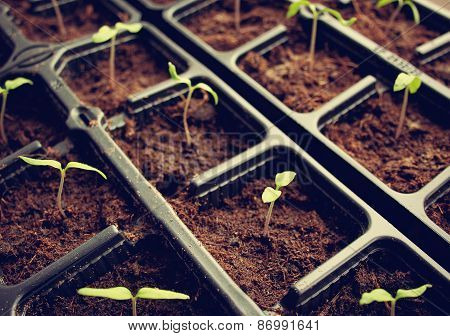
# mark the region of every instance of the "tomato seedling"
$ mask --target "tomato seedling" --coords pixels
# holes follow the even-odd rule
[[[396,302],[401,299],[412,298],[416,298],[422,295],[427,289],[433,287],[429,283],[422,286],[414,289],[407,290],[403,289],[398,289],[395,298],[387,291],[383,289],[375,289],[367,293],[363,293],[361,298],[359,302],[360,305],[365,305],[369,304],[373,302],[383,302],[391,304],[390,311],[390,316],[395,316]]]
[[[109,64],[110,78],[109,77],[111,87],[115,89],[115,60],[116,38],[118,34],[122,32],[127,31],[134,34],[139,32],[142,28],[142,23],[136,23],[126,24],[119,22],[112,27],[106,26],[102,26],[92,37],[92,41],[95,43],[103,43],[111,40],[111,44]]]
[[[187,98],[185,104],[183,115],[183,122],[186,138],[187,143],[189,146],[192,144],[192,140],[189,129],[188,124],[188,114],[189,108],[194,92],[198,89],[205,91],[211,94],[214,100],[215,105],[218,105],[219,99],[217,93],[208,85],[204,83],[199,83],[193,86],[191,80],[187,78],[180,77],[177,72],[175,65],[169,62],[169,73],[171,78],[176,81],[183,84],[187,85],[189,90]]]
[[[311,72],[314,67],[315,57],[316,42],[317,38],[318,20],[323,13],[328,13],[335,17],[341,24],[345,26],[349,26],[353,24],[357,20],[354,16],[348,20],[345,20],[340,13],[336,10],[323,6],[319,7],[308,0],[300,0],[293,3],[289,6],[287,14],[287,18],[291,18],[300,13],[301,8],[304,7],[308,8],[311,13],[312,13],[313,17],[312,29],[310,43],[309,60],[310,64],[309,69]]]
[[[7,98],[10,91],[14,90],[25,84],[32,85],[34,83],[30,80],[22,77],[19,77],[12,80],[7,80],[4,85],[4,88],[0,87],[0,93],[2,96],[2,104],[0,114],[0,132],[2,140],[5,144],[8,142],[4,126],[4,120],[6,109]]]
[[[391,15],[388,22],[387,27],[386,25],[387,30],[390,30],[397,17],[403,8],[404,6],[408,6],[411,9],[415,23],[418,24],[420,23],[420,14],[416,6],[412,0],[379,0],[377,3],[377,8],[381,8],[393,3],[397,2],[397,7]]]
[[[189,296],[184,294],[165,290],[161,290],[156,288],[140,288],[134,296],[129,289],[124,287],[118,287],[102,289],[100,288],[89,288],[85,287],[87,288],[82,288],[77,291],[78,295],[93,297],[104,298],[121,301],[127,300],[131,300],[132,306],[132,312],[133,316],[137,316],[137,299],[160,300],[188,300],[191,298]]]
[[[60,183],[58,192],[57,197],[57,205],[60,212],[64,218],[67,218],[62,206],[62,198],[63,188],[67,171],[68,169],[72,168],[95,172],[102,176],[106,180],[107,178],[105,174],[99,170],[86,164],[81,163],[77,162],[69,162],[63,170],[61,163],[57,161],[51,160],[46,160],[34,159],[22,156],[18,157],[28,164],[34,166],[45,166],[54,168],[60,171]]]
[[[64,23],[62,14],[57,0],[52,0],[52,5],[54,9],[57,20],[59,32],[64,36],[68,35],[67,34],[67,33]]]
[[[274,206],[276,200],[280,197],[282,193],[280,189],[289,185],[296,177],[296,173],[291,171],[284,171],[286,172],[276,174],[275,180],[276,188],[274,189],[271,187],[266,187],[262,195],[262,199],[264,203],[270,203],[269,209],[265,221],[263,233],[265,236],[269,236],[269,226]]]
[[[397,92],[403,90],[405,91],[401,110],[400,119],[395,135],[395,139],[398,139],[401,134],[406,117],[406,114],[408,103],[409,94],[415,94],[421,86],[421,79],[417,76],[404,73],[400,73],[396,80],[393,88],[394,92]]]

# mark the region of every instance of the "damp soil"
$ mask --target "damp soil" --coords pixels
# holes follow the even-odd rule
[[[75,4],[64,5],[60,7],[62,13],[65,26],[67,32],[65,36],[59,30],[56,17],[53,12],[43,13],[32,13],[30,1],[26,0],[2,0],[11,7],[11,13],[14,21],[24,35],[30,40],[35,41],[58,43],[76,39],[94,33],[103,25],[109,25],[117,21],[126,21],[129,17],[124,13],[119,13],[116,15],[110,13],[102,6],[95,1],[79,1]]]
[[[157,52],[156,50],[152,49],[141,40],[138,39],[131,42],[119,44],[116,48],[116,83],[113,89],[109,79],[109,60],[110,48],[95,53],[94,55],[73,61],[66,67],[62,73],[62,77],[79,98],[83,102],[91,106],[99,107],[107,116],[127,110],[127,98],[131,95],[163,81],[169,78],[167,70],[167,59]]]
[[[294,183],[283,189],[283,194],[275,206],[270,227],[270,239],[262,235],[263,226],[268,208],[267,204],[262,203],[260,196],[266,187],[273,185],[273,179],[261,178],[248,182],[237,195],[224,199],[222,205],[210,206],[208,201],[188,199],[185,195],[169,201],[180,217],[237,284],[263,309],[272,310],[287,292],[291,285],[326,261],[359,235],[362,230],[360,224],[343,212],[330,200],[312,186],[300,186]]]
[[[107,288],[121,286],[128,288],[135,294],[140,287],[153,287],[180,292],[190,296],[190,300],[139,300],[137,304],[137,316],[203,316],[224,315],[225,313],[216,302],[200,285],[198,280],[184,265],[169,247],[164,246],[160,243],[152,241],[147,243],[148,249],[141,251],[122,264],[114,267],[114,269],[93,283],[88,287],[101,288]],[[23,310],[26,315],[39,316],[127,316],[131,315],[131,303],[127,301],[116,301],[104,299],[83,297],[75,295],[67,297],[51,295],[32,298],[25,306]]]
[[[448,234],[450,234],[450,193],[447,193],[431,205],[426,209],[426,213],[430,219],[440,227]]]
[[[350,272],[347,276],[346,284],[340,288],[338,292],[319,307],[310,313],[311,316],[385,316],[390,315],[390,308],[383,303],[375,303],[361,306],[358,302],[363,292],[369,292],[376,288],[383,288],[393,295],[401,288],[407,289],[416,288],[429,282],[413,272],[403,263],[393,256],[386,253],[379,252],[372,256],[369,260],[362,263]],[[432,288],[428,289],[424,296],[419,298],[399,300],[396,306],[396,316],[423,316],[446,315],[446,312],[429,300],[429,296],[432,291],[436,291],[436,285]]]
[[[286,13],[287,7],[284,1],[279,2],[263,0],[256,0],[242,1],[241,6],[241,22],[239,31],[235,27],[234,0],[224,0],[209,6],[198,13],[189,17],[182,22],[186,27],[216,50],[221,51],[228,51],[236,48],[254,39],[279,24],[284,22]]]
[[[450,136],[450,130],[445,120],[445,116],[438,120],[432,116],[432,110],[411,100],[408,108],[406,121],[401,136],[395,141],[395,134],[399,119],[403,94],[399,93],[393,96],[389,93],[385,93],[380,97],[374,97],[365,102],[335,122],[325,126],[322,131],[332,141],[360,163],[392,189],[404,193],[416,192],[429,182],[437,175],[450,165],[450,146],[448,140]]]

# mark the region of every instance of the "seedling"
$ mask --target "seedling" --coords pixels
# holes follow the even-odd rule
[[[111,87],[115,89],[115,52],[116,38],[118,34],[124,31],[127,31],[134,34],[139,32],[142,28],[142,24],[138,23],[124,24],[126,23],[117,22],[114,27],[102,26],[92,37],[92,41],[95,43],[103,43],[107,41],[111,41],[110,59],[109,61],[110,79],[109,77]]]
[[[418,10],[416,6],[412,0],[379,0],[377,3],[377,8],[381,8],[390,4],[397,2],[397,7],[391,15],[389,19],[388,23],[386,27],[389,31],[390,30],[397,17],[401,11],[404,6],[409,6],[412,12],[415,23],[418,24],[420,23],[420,15]]]
[[[276,188],[269,187],[265,188],[265,189],[262,195],[262,199],[264,203],[270,203],[269,209],[266,218],[264,226],[264,230],[263,232],[265,236],[269,236],[269,226],[274,206],[276,200],[280,197],[282,193],[280,189],[289,185],[296,177],[296,173],[291,171],[284,171],[286,172],[276,174],[275,180]]]
[[[421,79],[417,76],[404,73],[400,73],[396,80],[393,88],[394,92],[405,90],[403,102],[400,116],[400,120],[395,135],[395,139],[398,139],[401,134],[406,117],[406,114],[408,103],[409,94],[415,94],[421,86]]]
[[[188,300],[191,298],[189,296],[184,294],[165,290],[161,290],[156,288],[143,288],[139,289],[136,295],[133,295],[130,290],[124,287],[117,287],[113,288],[102,289],[90,288],[82,288],[77,291],[78,294],[84,296],[104,298],[121,301],[126,300],[131,300],[132,306],[132,310],[133,316],[137,316],[137,299],[160,300]]]
[[[235,21],[235,27],[237,31],[240,31],[241,13],[240,14],[241,6],[241,1],[239,0],[235,0],[234,3]]]
[[[64,36],[68,35],[63,21],[63,17],[57,0],[52,0],[52,4],[54,9],[57,20],[59,32]]]
[[[61,163],[57,161],[51,160],[46,160],[34,159],[22,156],[18,157],[27,163],[27,164],[35,166],[46,166],[54,168],[59,170],[61,174],[60,183],[58,192],[57,197],[57,205],[60,212],[64,218],[67,218],[62,206],[62,198],[63,188],[67,171],[68,169],[73,168],[89,171],[93,171],[99,174],[106,180],[107,178],[105,174],[99,170],[86,164],[81,163],[77,162],[69,162],[63,170]]]
[[[395,298],[388,292],[383,289],[375,289],[367,293],[363,293],[361,298],[359,302],[360,305],[364,305],[369,304],[373,302],[380,302],[391,303],[390,312],[390,316],[395,316],[395,312],[396,302],[401,299],[410,298],[416,298],[422,295],[427,289],[433,287],[429,283],[422,286],[414,289],[407,290],[403,289],[398,289]]]
[[[29,84],[31,85],[34,83],[30,80],[22,77],[19,77],[13,80],[7,80],[4,85],[5,87],[4,88],[0,87],[0,93],[2,96],[2,104],[0,114],[0,132],[3,143],[7,143],[8,142],[6,134],[4,127],[4,120],[6,109],[7,98],[10,91],[14,90],[25,84]]]
[[[305,7],[309,9],[313,16],[312,30],[311,37],[309,57],[310,65],[309,69],[311,72],[314,67],[315,55],[318,23],[318,19],[325,13],[328,13],[335,17],[341,24],[345,26],[349,26],[353,24],[357,20],[354,16],[348,20],[345,20],[340,13],[336,10],[323,6],[319,7],[308,0],[300,0],[293,3],[289,6],[287,14],[287,18],[291,18],[300,12],[301,8]]]
[[[185,104],[183,116],[183,123],[186,136],[187,143],[189,146],[192,144],[192,140],[189,129],[188,124],[188,113],[190,104],[195,90],[199,89],[210,93],[213,98],[216,106],[219,100],[217,93],[208,85],[204,83],[199,83],[193,86],[191,80],[187,78],[180,77],[177,72],[175,65],[169,62],[169,73],[172,79],[180,83],[187,85],[189,89],[187,98]]]

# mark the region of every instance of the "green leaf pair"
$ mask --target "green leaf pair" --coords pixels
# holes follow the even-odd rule
[[[379,0],[377,3],[377,8],[381,8],[393,3],[397,2],[398,4],[397,10],[393,13],[398,13],[404,6],[408,6],[411,9],[415,23],[418,24],[420,23],[420,14],[417,7],[416,6],[412,0]],[[393,18],[394,20],[395,18],[396,14]]]
[[[159,300],[176,300],[174,299],[187,300],[191,298],[189,296],[184,294],[156,288],[143,288],[139,289],[135,297],[128,288],[122,287],[115,287],[113,288],[108,288],[104,289],[96,288],[82,288],[77,291],[78,294],[84,296],[97,297],[106,298],[114,300],[130,300],[134,298],[144,299]]]
[[[287,18],[292,18],[300,12],[301,7],[307,7],[313,15],[315,19],[325,13],[328,13],[336,18],[342,25],[347,26],[351,25],[357,21],[356,17],[353,17],[347,20],[343,18],[343,16],[336,10],[326,7],[322,6],[322,9],[318,9],[317,5],[307,0],[301,0],[291,4],[288,9],[287,14]]]
[[[0,85],[0,94],[14,90],[25,84],[33,85],[33,82],[30,80],[26,78],[20,77],[17,78],[12,80],[7,80],[4,85],[4,87],[3,89]]]
[[[421,86],[422,82],[420,78],[418,76],[404,73],[400,73],[397,78],[396,80],[393,88],[394,92],[397,92],[406,89],[408,89],[411,94],[415,94]]]
[[[118,22],[112,27],[104,25],[92,37],[92,41],[95,43],[102,43],[108,41],[117,36],[120,32],[127,31],[131,33],[138,33],[142,28],[142,23],[133,23],[129,24]]]
[[[278,173],[275,178],[276,189],[275,189],[271,187],[267,187],[264,191],[262,195],[262,199],[264,203],[269,203],[274,202],[280,197],[282,193],[279,189],[287,186],[295,179],[296,175],[296,173],[291,171],[287,171],[282,173]]]

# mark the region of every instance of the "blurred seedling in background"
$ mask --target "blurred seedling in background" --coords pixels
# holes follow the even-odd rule
[[[57,161],[51,160],[46,160],[34,159],[22,156],[18,157],[28,164],[34,166],[45,166],[54,168],[60,171],[60,183],[58,192],[57,197],[57,205],[60,212],[64,218],[68,218],[67,217],[63,209],[62,202],[62,197],[64,184],[67,171],[72,168],[75,169],[79,169],[83,170],[96,172],[100,175],[106,180],[107,178],[105,174],[99,170],[86,164],[81,163],[77,162],[69,162],[63,170],[61,163]]]
[[[68,35],[67,34],[67,33],[64,23],[62,14],[57,0],[50,0],[52,1],[52,5],[54,9],[57,20],[59,32],[64,36]]]
[[[188,300],[191,298],[189,296],[184,294],[165,290],[161,290],[156,288],[143,288],[139,289],[135,297],[128,288],[122,287],[108,288],[104,289],[98,288],[89,288],[85,287],[87,288],[82,288],[77,291],[78,295],[93,297],[104,298],[121,301],[127,300],[131,300],[132,306],[132,312],[133,316],[137,316],[137,299],[158,300]]]
[[[271,187],[267,187],[264,191],[262,195],[262,199],[264,203],[270,203],[269,209],[266,218],[264,226],[263,233],[266,237],[269,236],[269,226],[274,206],[276,200],[278,200],[282,193],[280,189],[289,185],[296,177],[296,173],[291,171],[287,171],[282,173],[278,173],[275,178],[276,189],[274,189]]]
[[[187,78],[180,77],[177,72],[175,65],[169,62],[169,73],[172,79],[180,83],[187,85],[189,90],[187,98],[185,104],[183,115],[183,124],[186,136],[186,140],[189,147],[192,143],[192,140],[189,129],[188,124],[188,114],[189,108],[194,92],[198,89],[205,91],[211,94],[214,100],[215,105],[218,105],[219,99],[217,93],[208,85],[204,83],[199,83],[193,86],[191,80]]]
[[[238,31],[240,31],[241,13],[241,0],[234,0],[235,24],[235,29]]]
[[[397,2],[397,7],[391,15],[387,24],[386,29],[389,31],[392,27],[397,17],[405,5],[411,8],[415,24],[419,24],[420,22],[420,14],[416,6],[412,0],[379,0],[377,3],[377,8],[381,8],[386,6],[390,4],[393,4]]]
[[[4,88],[0,86],[0,93],[2,96],[2,104],[0,114],[0,133],[2,140],[2,142],[6,144],[8,142],[7,137],[4,126],[4,120],[6,111],[6,107],[7,99],[9,92],[18,88],[23,85],[27,84],[31,85],[34,83],[30,80],[22,77],[17,78],[12,80],[7,80],[4,85]]]

